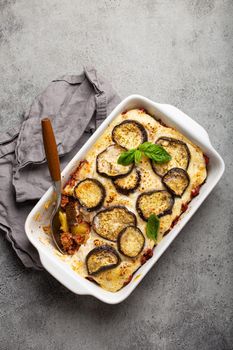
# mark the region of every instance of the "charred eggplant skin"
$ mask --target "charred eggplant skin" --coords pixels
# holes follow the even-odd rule
[[[127,188],[129,189],[120,186],[117,182],[118,179],[113,180],[113,183],[118,193],[125,195],[129,195],[131,193],[135,192],[138,187],[139,187],[141,180],[141,174],[139,170],[137,169],[135,169],[136,173],[136,177],[137,177],[135,186],[131,188]],[[132,172],[128,175],[126,176],[130,176],[132,173]],[[122,179],[124,179],[123,177]]]
[[[135,214],[127,209],[126,207],[119,205],[117,206],[113,206],[102,210],[97,213],[94,217],[92,221],[92,225],[93,229],[96,233],[97,234],[101,237],[110,241],[115,242],[116,240],[111,239],[107,238],[104,236],[99,233],[101,232],[97,232],[95,225],[95,221],[99,214],[113,211],[115,209],[124,209],[127,213],[131,215],[133,219],[133,223],[132,223],[135,227],[137,224],[137,219]]]
[[[75,186],[74,191],[74,195],[80,205],[85,209],[90,212],[93,211],[99,210],[102,206],[104,202],[106,196],[106,192],[105,188],[102,184],[101,182],[96,179],[91,178],[87,178],[81,181]],[[76,194],[76,188],[81,184],[87,181],[90,181],[97,185],[101,192],[101,197],[97,205],[93,206],[94,207],[89,207],[85,206],[82,202],[78,197]]]
[[[128,257],[133,258],[137,257],[142,251],[144,247],[145,243],[145,238],[143,234],[139,228],[131,225],[125,228],[119,233],[117,241],[117,246],[120,253]],[[131,256],[126,254],[123,247],[122,246],[121,242],[122,238],[126,232],[129,228],[131,228],[137,230],[138,234],[140,234],[143,240],[143,244],[141,245],[141,249],[138,251],[136,255]]]
[[[145,221],[149,220],[147,219],[143,213],[143,212],[140,207],[140,205],[139,203],[142,196],[148,196],[158,192],[169,192],[165,190],[154,190],[152,191],[144,192],[139,195],[136,202],[136,209],[140,217]],[[172,212],[173,207],[174,203],[174,198],[171,194],[170,200],[170,204],[169,208],[165,210],[161,213],[157,214],[158,217],[160,217],[171,214]]]
[[[124,152],[128,150],[127,149],[118,145],[114,144],[108,146],[105,150],[98,154],[96,158],[96,172],[100,175],[106,178],[112,179],[116,179],[124,177],[130,174],[134,167],[134,165],[133,163],[127,167],[130,169],[125,173],[123,174],[113,175],[109,175],[104,172],[99,170],[98,161],[99,163],[99,158],[106,152],[108,148],[115,146],[117,146],[121,148],[123,153]]]
[[[156,140],[155,144],[160,144],[160,141],[167,141],[171,143],[175,143],[181,145],[185,148],[187,156],[187,164],[185,169],[183,170],[187,170],[189,166],[191,158],[191,154],[188,147],[186,143],[180,140],[174,138],[168,137],[163,136]],[[162,175],[157,171],[156,167],[156,163],[151,160],[150,159],[151,166],[153,170],[158,176],[162,177],[164,175]]]
[[[182,196],[186,190],[190,183],[190,178],[188,174],[184,169],[180,168],[171,168],[162,178],[162,182],[169,192],[171,192],[174,196],[178,197],[182,197]],[[166,177],[168,176],[172,176],[173,173],[180,174],[180,175],[185,177],[187,181],[187,185],[184,188],[181,194],[177,194],[177,192],[173,190],[167,185],[166,181]]]
[[[117,138],[117,132],[121,127],[121,126],[133,124],[137,127],[140,133],[141,138],[141,142],[139,143],[143,143],[147,141],[148,139],[147,133],[143,125],[138,122],[134,120],[126,120],[122,122],[114,127],[112,131],[112,139],[113,141],[121,146],[122,146],[120,143],[118,143]],[[135,146],[138,147],[138,146],[139,145]],[[127,146],[123,146],[124,147],[126,147]]]
[[[90,276],[86,276],[85,278],[89,281],[93,283],[98,286],[100,286],[100,285],[94,278]]]
[[[103,245],[93,249],[87,254],[86,259],[86,264],[87,270],[89,275],[92,276],[96,275],[101,272],[114,268],[118,266],[121,260],[116,250],[112,247],[108,245]],[[93,272],[90,272],[88,266],[88,261],[90,257],[94,254],[98,254],[100,252],[104,252],[102,251],[107,251],[111,253],[112,254],[114,254],[117,260],[117,262],[116,263],[105,266],[100,267],[97,271]]]

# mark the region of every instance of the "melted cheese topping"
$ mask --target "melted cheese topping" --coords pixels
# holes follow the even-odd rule
[[[151,165],[148,159],[144,156],[137,167],[141,174],[141,181],[140,185],[135,192],[125,196],[116,192],[116,190],[111,180],[103,177],[96,172],[96,157],[108,147],[113,144],[111,134],[114,127],[123,121],[129,119],[137,121],[143,125],[147,132],[148,136],[148,141],[153,143],[161,137],[171,137],[185,142],[189,149],[190,153],[190,162],[187,171],[190,178],[190,182],[185,192],[181,198],[175,198],[173,209],[171,215],[166,215],[160,218],[160,226],[156,244],[162,240],[164,234],[170,230],[172,226],[172,222],[182,213],[182,205],[192,200],[191,191],[202,184],[205,181],[207,174],[205,161],[201,149],[176,130],[162,125],[154,118],[138,108],[117,116],[106,129],[102,135],[87,153],[85,158],[87,162],[80,172],[77,182],[88,177],[93,177],[100,181],[104,186],[106,190],[106,196],[103,207],[107,208],[113,205],[122,205],[135,214],[137,218],[137,225],[145,237],[145,245],[143,251],[135,258],[128,258],[120,254],[121,262],[117,267],[100,273],[93,277],[100,286],[108,291],[115,292],[123,287],[130,279],[132,275],[141,265],[141,259],[143,254],[148,248],[152,249],[156,243],[146,237],[146,222],[141,219],[136,210],[135,205],[137,198],[142,192],[165,189],[160,177],[152,170]],[[85,245],[82,245],[77,253],[73,256],[69,257],[72,268],[79,274],[85,277],[88,275],[85,262],[88,252],[97,246],[103,244],[112,246],[117,250],[117,244],[101,238],[92,229],[88,240]],[[65,194],[72,194],[73,187],[69,184],[64,189]],[[87,215],[91,221],[96,212]]]

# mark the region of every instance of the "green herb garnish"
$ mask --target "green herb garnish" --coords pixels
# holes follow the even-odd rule
[[[172,159],[171,158],[170,154],[160,145],[156,144],[153,144],[149,142],[145,142],[139,146],[139,150],[144,152],[144,153],[147,157],[151,159],[157,163],[163,163],[167,162]]]
[[[142,152],[140,150],[136,150],[134,154],[134,160],[136,164],[140,163],[142,156]]]
[[[163,163],[167,162],[172,159],[171,158],[170,154],[160,145],[151,143],[152,142],[144,142],[136,149],[131,149],[121,154],[118,159],[118,164],[125,165],[125,166],[130,164],[134,162],[137,164],[140,162],[143,154],[157,163]]]
[[[131,149],[131,150],[121,153],[121,154],[118,159],[118,164],[124,165],[126,166],[134,162],[135,160],[135,153],[136,149]]]
[[[156,241],[157,239],[158,232],[160,223],[159,219],[155,214],[151,214],[147,222],[146,229],[146,234],[149,239],[152,239]]]

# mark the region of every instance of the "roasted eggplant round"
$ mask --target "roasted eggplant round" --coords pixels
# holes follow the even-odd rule
[[[91,211],[98,210],[102,205],[104,201],[106,194],[105,188],[104,187],[101,183],[101,182],[95,179],[90,178],[86,178],[85,180],[80,181],[74,189],[74,194],[78,201],[80,205],[86,209],[87,211]]]
[[[134,164],[132,164],[125,166],[117,163],[120,154],[126,151],[126,149],[118,145],[111,145],[97,156],[96,161],[96,170],[98,174],[105,177],[114,179],[126,176],[127,175],[132,171]]]
[[[151,160],[152,169],[153,169],[156,174],[162,177],[164,175],[172,168],[178,167],[179,168],[183,168],[181,169],[187,170],[189,165],[190,159],[190,152],[188,146],[182,141],[173,138],[167,137],[161,137],[155,142],[160,145],[171,155],[172,159],[168,162],[160,164],[161,163],[155,163],[155,162]]]
[[[133,192],[139,187],[141,179],[140,171],[134,168],[132,172],[128,175],[122,178],[117,179],[113,180],[113,183],[117,191],[122,194],[127,195]]]
[[[120,258],[116,250],[112,247],[107,245],[103,245],[95,248],[88,253],[86,257],[86,264],[87,270],[89,275],[95,275],[103,271],[114,268],[120,263]]]
[[[128,226],[119,233],[117,243],[119,252],[126,256],[131,258],[135,258],[142,250],[144,246],[145,242],[145,238],[143,234],[139,228],[134,226]]]
[[[162,177],[162,181],[163,183],[171,193],[178,197],[181,197],[187,188],[190,182],[190,179],[188,174],[184,169],[180,168],[172,168]]]
[[[165,190],[154,190],[156,191],[145,192],[140,195],[137,199],[136,204],[136,208],[138,213],[143,220],[147,221],[152,213],[160,217],[170,214],[171,214],[174,203],[174,199],[170,192],[169,192]]]
[[[123,206],[114,206],[103,210],[96,214],[94,218],[92,223],[94,231],[100,236],[108,240],[112,241],[116,241],[119,234],[121,230],[130,225],[136,226],[136,215]]]
[[[127,149],[137,148],[140,144],[147,141],[148,137],[147,138],[147,133],[144,127],[139,122],[132,120],[125,120],[119,124],[114,127],[112,133],[112,138],[114,142],[121,146],[126,148]]]
[[[66,206],[65,209],[67,220],[69,227],[70,227],[76,224],[77,222],[77,214],[78,216],[77,210],[78,202],[73,199],[74,200],[70,200]]]

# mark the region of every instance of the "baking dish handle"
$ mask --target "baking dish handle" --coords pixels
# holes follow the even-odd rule
[[[41,262],[45,269],[56,279],[62,284],[66,286],[68,289],[77,294],[82,295],[86,295],[90,294],[86,289],[86,288],[78,283],[77,278],[76,278],[69,273],[67,273],[67,269],[63,269],[62,265],[58,267],[56,263],[54,263],[54,260],[48,255],[41,251],[40,250],[39,254]]]
[[[186,131],[187,134],[191,133],[190,132],[190,128],[191,126],[192,134],[197,134],[199,138],[203,140],[203,141],[206,145],[207,146],[212,148],[212,146],[207,131],[199,124],[183,112],[174,106],[173,105],[165,104],[158,104],[161,111],[170,116],[176,121],[180,124],[182,121],[182,117],[184,122],[183,124],[182,122],[182,129]]]

